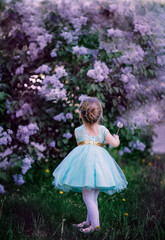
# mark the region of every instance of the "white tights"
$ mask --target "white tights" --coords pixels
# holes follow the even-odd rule
[[[87,216],[86,220],[88,223],[93,225],[94,227],[99,226],[100,226],[99,218],[99,214],[97,198],[99,194],[100,189],[93,189],[89,191],[88,189],[84,188],[82,191],[83,199],[86,205],[87,209]]]

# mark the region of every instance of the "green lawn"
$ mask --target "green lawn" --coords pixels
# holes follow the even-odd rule
[[[98,199],[100,218],[100,232],[95,232],[87,236],[72,227],[72,223],[78,223],[84,221],[86,217],[87,210],[82,198],[82,194],[73,192],[65,193],[61,193],[52,186],[52,181],[51,170],[45,181],[39,184],[27,184],[20,187],[19,191],[16,191],[11,195],[1,199],[0,239],[7,240],[34,240],[43,240],[60,239],[61,233],[62,220],[65,219],[63,235],[61,239],[66,240],[75,239],[94,239],[121,240],[126,239],[135,240],[161,240],[165,239],[165,177],[165,155],[161,155],[160,157],[156,156],[149,157],[142,161],[141,159],[134,162],[130,161],[127,165],[123,161],[117,162],[123,170],[128,182],[128,189],[110,196],[104,193],[100,193]]]

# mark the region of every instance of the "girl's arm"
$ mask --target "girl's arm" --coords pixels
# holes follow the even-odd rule
[[[119,136],[115,134],[113,136],[109,133],[111,132],[108,132],[105,137],[105,144],[110,144],[115,147],[118,147],[120,144]]]

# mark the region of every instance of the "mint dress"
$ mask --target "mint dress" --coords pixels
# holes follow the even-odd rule
[[[56,168],[53,173],[54,179],[52,183],[56,188],[61,190],[65,192],[69,192],[71,190],[75,192],[82,192],[83,187],[89,190],[94,189],[100,189],[100,191],[110,195],[114,194],[115,192],[119,192],[125,189],[128,183],[122,170],[113,158],[105,148],[97,145],[79,145],[72,150],[62,161]],[[86,130],[86,126],[84,124],[75,129],[75,135],[78,141],[78,142],[85,141],[94,141],[104,143],[106,134],[109,130],[103,125],[98,125],[98,136],[91,136],[87,134]]]

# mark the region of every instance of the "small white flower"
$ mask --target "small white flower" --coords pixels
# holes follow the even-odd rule
[[[123,126],[124,125],[120,122],[118,122],[117,125],[118,128],[122,128]]]

